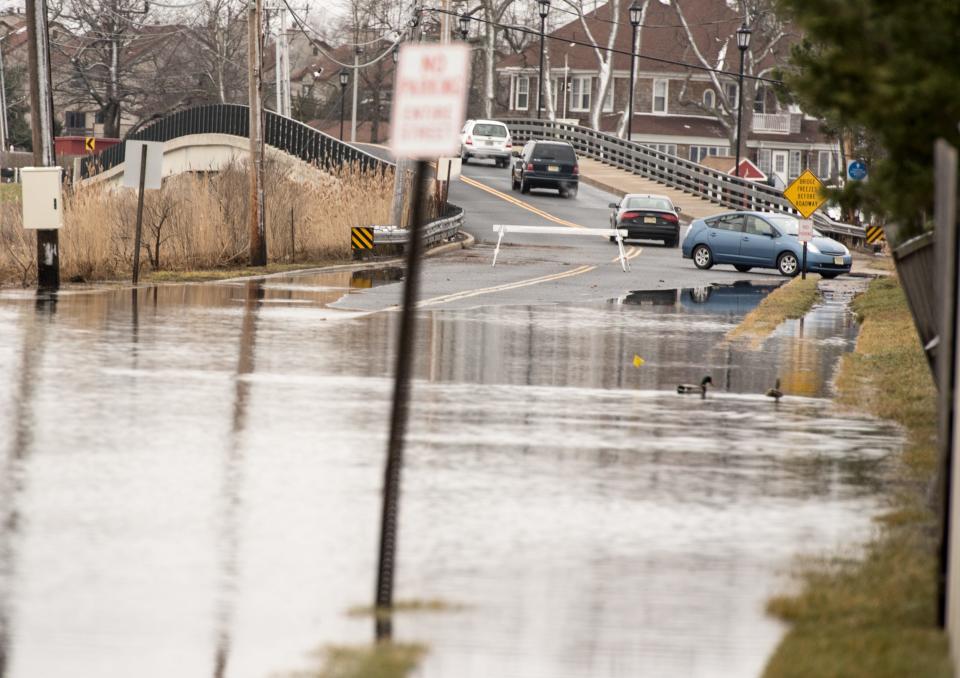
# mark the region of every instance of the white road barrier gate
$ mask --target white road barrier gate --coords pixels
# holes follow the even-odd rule
[[[497,224],[493,226],[493,231],[499,233],[492,264],[495,267],[503,238],[506,232],[519,233],[531,233],[555,235],[576,235],[597,236],[607,238],[615,238],[617,243],[620,262],[623,272],[629,272],[629,265],[625,257],[623,242],[628,233],[626,229],[610,229],[576,228],[561,226],[535,226],[513,225],[501,225]]]

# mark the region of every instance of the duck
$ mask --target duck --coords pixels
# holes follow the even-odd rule
[[[700,393],[701,397],[705,398],[708,384],[712,386],[712,378],[709,376],[704,376],[699,385],[687,384],[679,384],[677,387],[677,393],[682,394]]]
[[[778,403],[780,398],[783,396],[783,392],[781,390],[781,381],[777,377],[775,385],[773,388],[768,389],[765,393],[766,396],[774,399]]]

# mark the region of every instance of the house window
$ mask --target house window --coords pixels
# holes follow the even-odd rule
[[[738,87],[737,83],[729,83],[729,82],[724,85],[728,108],[733,109],[737,108],[737,101]]]
[[[832,177],[833,159],[833,153],[829,151],[819,151],[818,158],[818,176],[823,180],[828,180]]]
[[[754,113],[758,113],[762,114],[766,112],[765,107],[766,93],[764,87],[758,86],[755,93],[754,104]]]
[[[95,124],[99,124],[100,125],[104,124],[105,120],[105,117],[103,112],[98,110],[95,114]]]
[[[77,111],[67,111],[65,114],[65,127],[72,129],[86,129],[86,113]]]
[[[789,167],[789,178],[792,179],[799,177],[801,170],[801,152],[797,150],[790,152]]]
[[[611,78],[609,82],[606,94],[604,98],[602,110],[605,112],[612,112],[614,109],[614,91],[615,79]]]
[[[699,163],[705,158],[709,156],[722,156],[729,155],[729,148],[725,146],[698,146],[690,145],[689,156],[691,161]]]
[[[653,80],[653,112],[663,114],[667,113],[668,85],[668,80]]]
[[[672,155],[676,156],[677,152],[677,144],[643,144],[647,147],[665,154]]]
[[[758,157],[759,167],[760,171],[768,175],[772,173],[772,160],[771,149],[760,149]]]
[[[524,111],[528,109],[529,99],[529,78],[526,76],[515,76],[513,109]]]
[[[571,111],[587,111],[590,109],[592,76],[575,76],[571,79],[570,88],[570,96],[569,107]]]
[[[703,107],[709,109],[713,109],[715,106],[715,94],[712,89],[708,89],[703,92],[702,103]]]

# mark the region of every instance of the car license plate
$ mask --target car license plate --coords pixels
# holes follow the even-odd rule
[[[484,144],[486,146],[492,146],[495,144],[491,141],[485,141]]]
[[[548,169],[549,172],[558,172],[560,171],[560,167],[555,165],[549,165],[547,169]]]
[[[651,224],[655,224],[657,221],[656,217],[648,216],[644,218],[644,223]]]
[[[834,264],[839,265],[843,265],[844,263],[844,258],[841,256],[836,256],[838,257],[834,257]]]

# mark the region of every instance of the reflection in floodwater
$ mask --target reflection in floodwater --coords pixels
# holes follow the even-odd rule
[[[404,486],[397,598],[440,599],[465,606],[454,615],[396,615],[394,639],[430,647],[418,674],[427,678],[756,675],[783,630],[762,611],[798,552],[826,550],[868,536],[882,467],[899,442],[897,430],[881,422],[838,412],[826,397],[836,361],[852,345],[857,328],[841,300],[829,297],[802,321],[786,323],[757,350],[724,340],[727,332],[769,289],[741,286],[631,294],[605,303],[423,311]],[[18,292],[0,295],[0,444],[7,452],[0,504],[0,646],[7,676],[265,676],[302,666],[317,646],[369,643],[369,622],[343,613],[372,599],[395,314],[341,312],[328,307],[344,294],[363,293],[345,273],[120,291],[61,295],[55,315],[34,309]],[[703,401],[674,395],[675,383],[695,380],[710,373],[718,387]],[[787,396],[777,407],[761,394],[780,376]]]

